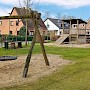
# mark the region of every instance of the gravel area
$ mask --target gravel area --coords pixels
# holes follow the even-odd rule
[[[64,66],[62,65],[72,64],[72,62],[67,60],[63,60],[61,56],[57,55],[48,54],[47,56],[50,63],[50,66],[46,66],[44,60],[43,55],[41,54],[34,54],[36,55],[32,55],[32,56],[30,64],[27,78],[22,78],[23,69],[24,69],[25,62],[27,55],[23,55],[18,57],[17,60],[11,61],[0,61],[0,87],[5,87],[19,85],[27,83],[32,82],[40,78],[41,77],[46,76],[44,75],[48,75],[50,74],[56,70],[60,67]]]
[[[64,47],[70,47],[83,48],[90,48],[90,44],[61,44],[59,45],[54,42],[55,43],[45,43],[43,44],[47,46],[51,46]]]

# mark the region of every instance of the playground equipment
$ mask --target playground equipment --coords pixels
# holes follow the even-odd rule
[[[12,60],[16,60],[18,58],[15,56],[1,56],[0,59],[0,61],[5,61]]]
[[[39,26],[39,21],[41,17],[41,14],[36,11],[32,11],[31,9],[31,14],[23,16],[6,16],[0,17],[0,19],[30,19],[28,18],[32,19],[32,21],[35,27],[35,31],[31,45],[31,46],[29,50],[28,57],[27,55],[25,66],[23,72],[23,77],[27,77],[28,70],[30,61],[31,60],[32,52],[33,49],[36,41],[36,35],[38,37],[41,47],[42,51],[45,61],[46,65],[49,65],[49,61],[48,61],[47,57],[44,46],[40,33],[38,28]]]

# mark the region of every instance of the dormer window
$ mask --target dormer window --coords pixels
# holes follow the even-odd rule
[[[0,27],[2,25],[2,21],[0,21]]]

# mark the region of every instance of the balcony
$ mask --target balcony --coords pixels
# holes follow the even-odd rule
[[[82,35],[86,34],[86,30],[84,29],[78,29],[80,30],[74,29],[69,30],[71,29],[64,29],[63,32],[65,34],[78,34]]]

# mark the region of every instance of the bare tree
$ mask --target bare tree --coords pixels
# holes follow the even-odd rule
[[[34,1],[32,0],[23,0],[21,4],[21,1],[19,0],[19,6],[22,7],[24,6],[26,9],[26,14],[27,16],[28,12],[34,3]],[[26,19],[26,30],[25,43],[26,47],[27,45],[27,38],[28,26],[28,19]]]
[[[45,15],[45,19],[46,19],[50,17],[50,12],[48,11],[46,11]]]
[[[58,13],[57,16],[58,19],[61,19],[61,13]]]

